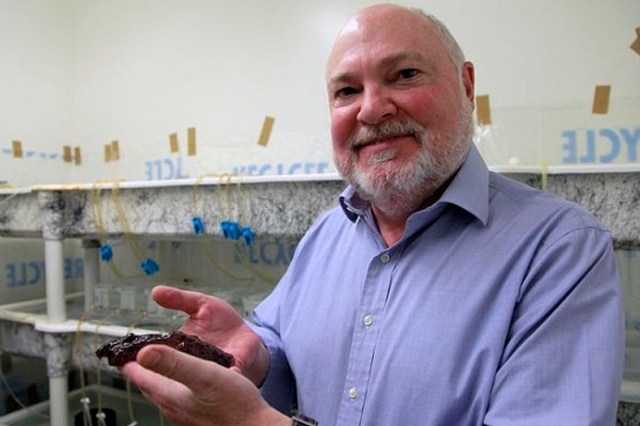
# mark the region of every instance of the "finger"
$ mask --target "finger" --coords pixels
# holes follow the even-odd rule
[[[163,414],[177,424],[199,424],[197,423],[189,422],[191,410],[193,409],[192,392],[182,384],[167,378],[153,371],[146,369],[136,362],[130,362],[121,367],[121,370],[133,384],[137,386],[143,396],[157,406]]]
[[[152,299],[165,308],[182,311],[190,315],[197,314],[200,304],[201,293],[183,290],[173,287],[160,285],[153,288],[151,293]]]
[[[221,326],[225,328],[242,323],[242,319],[231,305],[221,299],[195,291],[184,290],[168,286],[155,286],[151,294],[153,299],[162,306],[168,309],[179,310],[188,314],[190,318],[198,321],[202,320],[206,323],[206,327],[210,326],[209,322],[215,317],[221,318],[225,318],[225,322]],[[186,331],[197,335],[201,330],[188,328]],[[208,331],[214,330],[209,328]]]
[[[121,371],[131,382],[137,386],[145,397],[160,406],[177,405],[184,407],[190,402],[190,391],[182,384],[172,380],[154,371],[145,368],[136,362],[130,362],[121,367]]]
[[[221,383],[225,381],[225,374],[231,373],[228,369],[213,362],[204,360],[184,353],[163,345],[149,345],[141,350],[138,354],[137,360],[140,365],[159,374],[166,380],[178,382],[190,389],[194,396],[199,395],[204,392],[210,392],[218,387]]]

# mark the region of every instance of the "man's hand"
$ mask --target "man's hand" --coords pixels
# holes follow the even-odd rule
[[[213,344],[234,355],[237,363],[232,369],[240,372],[250,379],[254,384],[259,385],[266,376],[269,368],[269,355],[260,338],[245,322],[232,306],[218,298],[197,292],[182,290],[167,286],[158,286],[153,289],[151,296],[158,304],[168,309],[181,310],[190,316],[180,330],[188,334],[196,335],[201,339]]]
[[[291,420],[268,405],[252,382],[236,371],[221,366],[213,362],[203,360],[162,345],[151,345],[142,349],[137,356],[137,362],[129,362],[120,369],[141,391],[144,396],[157,405],[167,417],[178,424],[185,426],[291,426]]]

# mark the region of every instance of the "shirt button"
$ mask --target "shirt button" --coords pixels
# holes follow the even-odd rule
[[[358,391],[356,387],[353,387],[349,389],[348,395],[350,400],[355,400],[358,396]]]
[[[387,253],[383,253],[380,258],[381,262],[385,263],[389,262],[390,258],[390,257]]]
[[[367,315],[363,317],[363,324],[367,327],[371,326],[373,323],[373,316],[371,315]]]

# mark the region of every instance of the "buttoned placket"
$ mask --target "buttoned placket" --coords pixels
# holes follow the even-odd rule
[[[365,282],[362,289],[361,299],[354,331],[345,384],[345,392],[338,417],[338,425],[356,425],[361,424],[367,389],[369,383],[373,358],[376,348],[379,329],[386,302],[386,296],[392,281],[392,276],[395,265],[392,253],[384,251],[371,261]]]

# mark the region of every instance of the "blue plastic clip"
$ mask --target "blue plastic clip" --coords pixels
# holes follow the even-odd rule
[[[221,224],[221,228],[223,235],[224,238],[227,239],[229,238],[229,232],[230,222],[228,221],[222,221]]]
[[[240,225],[236,222],[230,222],[229,231],[229,238],[233,240],[237,240],[241,237],[242,233]]]
[[[244,239],[246,245],[249,246],[253,245],[255,242],[255,234],[251,227],[246,227],[242,229],[242,235]]]
[[[197,216],[193,217],[192,221],[195,234],[204,234],[205,232],[204,224],[203,223],[201,217]]]
[[[146,275],[152,275],[158,272],[159,270],[159,266],[157,262],[151,258],[149,258],[141,262],[140,266],[143,271]]]
[[[224,238],[234,240],[238,240],[242,234],[241,228],[237,222],[229,221],[221,221],[221,226]]]
[[[99,250],[100,256],[102,261],[108,262],[112,260],[113,256],[113,252],[112,247],[108,244],[104,244],[100,246]]]

